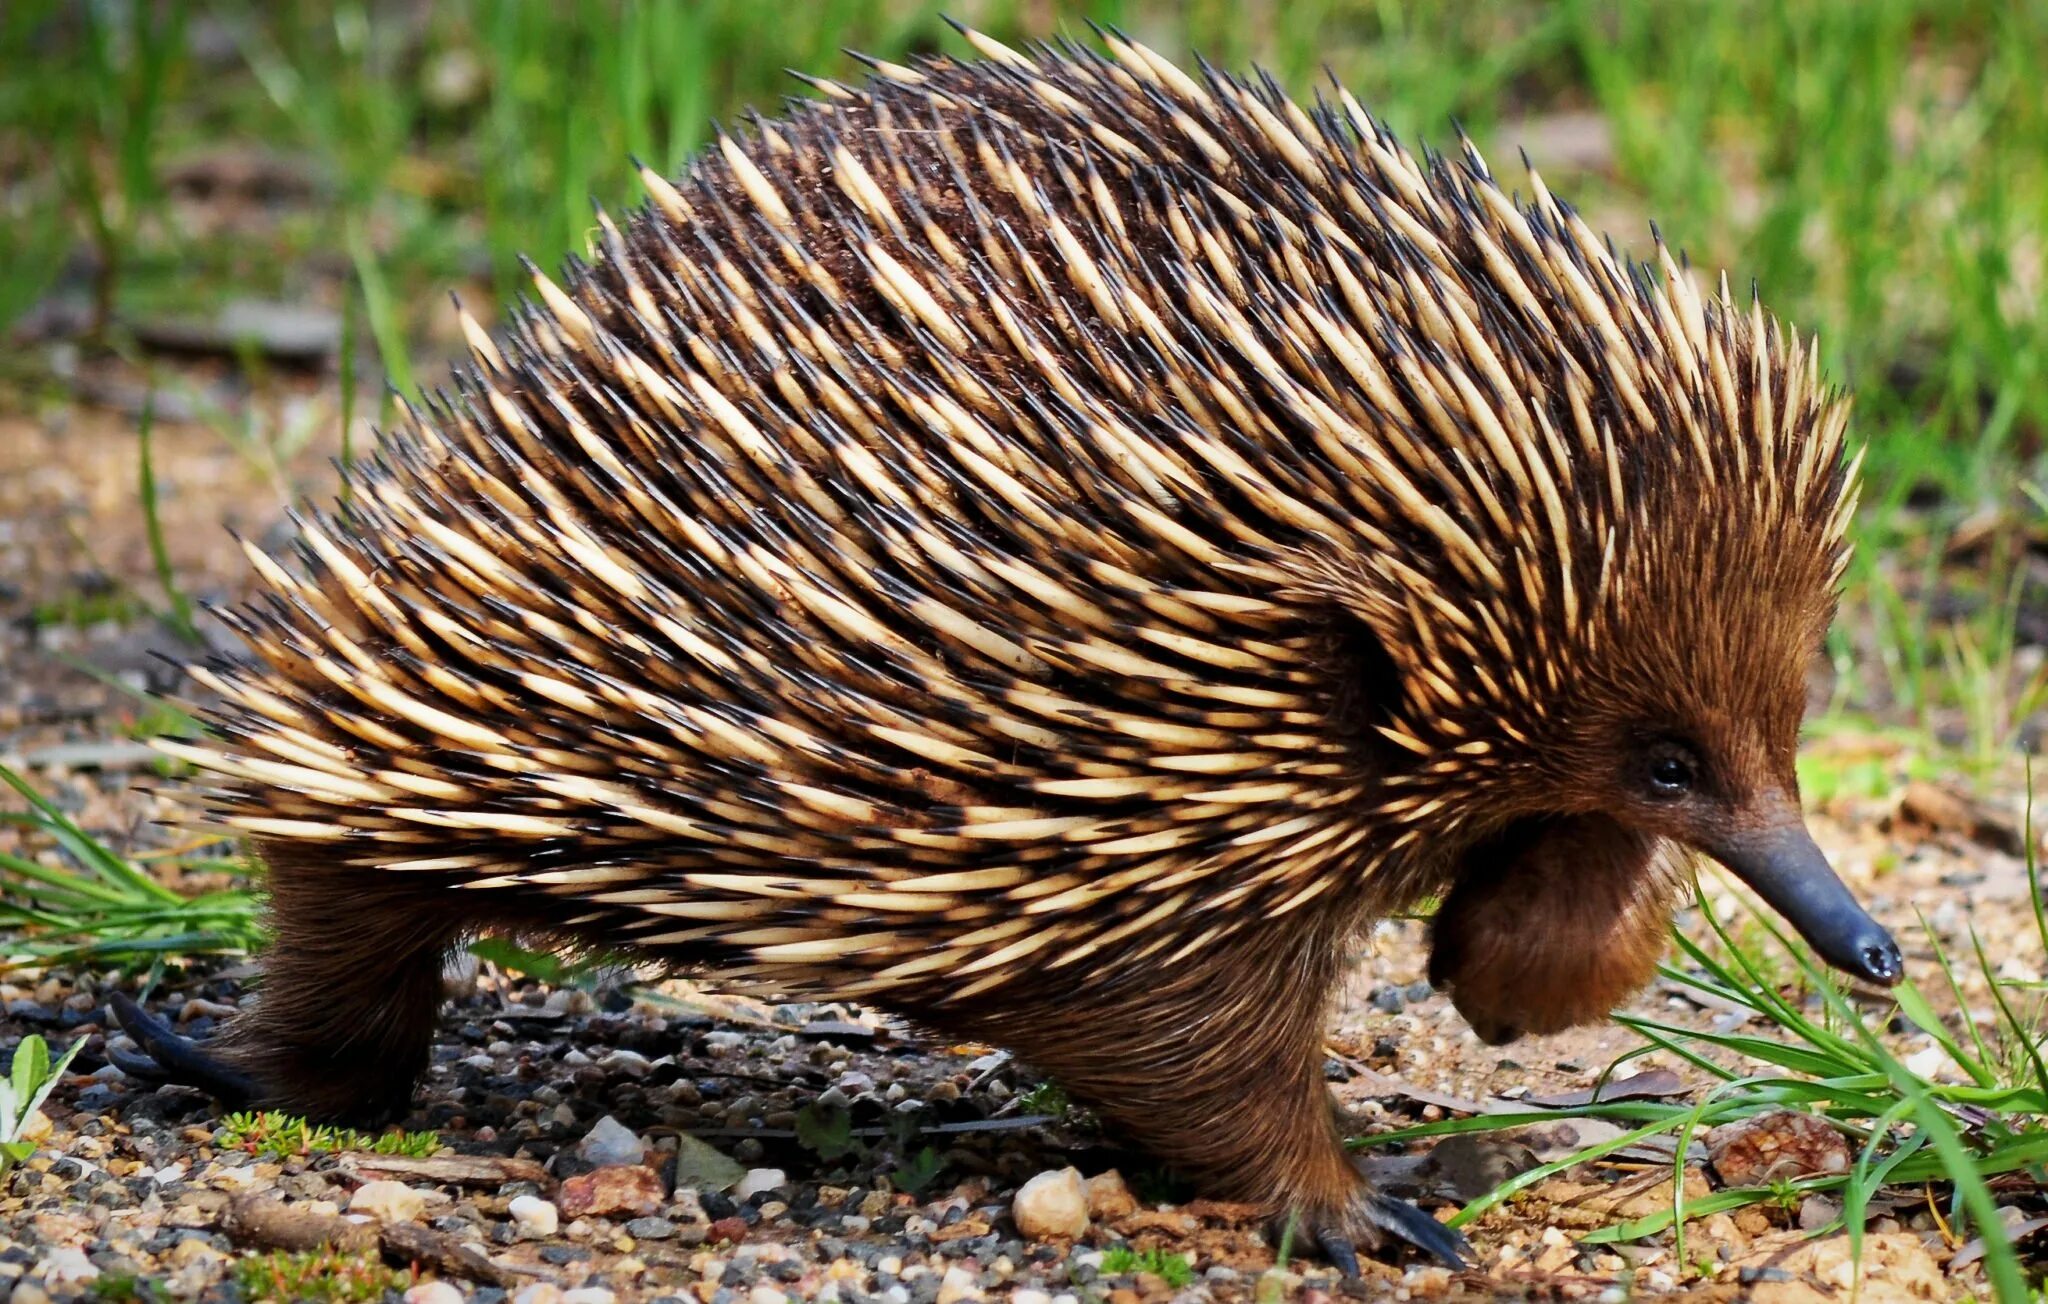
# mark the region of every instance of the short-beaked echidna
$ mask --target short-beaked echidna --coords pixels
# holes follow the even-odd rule
[[[1622,260],[1530,174],[1526,204],[1496,186],[1476,150],[1417,162],[1345,92],[1304,109],[1267,81],[1188,75],[1132,40],[1020,53],[973,34],[980,61],[890,65],[718,145],[623,225],[598,216],[596,250],[493,340],[465,317],[475,362],[350,473],[346,505],[303,523],[296,569],[248,549],[268,594],[231,615],[250,656],[193,671],[220,699],[217,742],[167,747],[222,779],[210,802],[268,864],[276,936],[261,994],[225,1037],[230,1086],[323,1119],[401,1112],[428,1051],[447,949],[478,930],[532,930],[763,986],[869,1000],[950,1035],[1009,1047],[1208,1191],[1290,1213],[1338,1258],[1389,1231],[1452,1253],[1436,1223],[1370,1191],[1341,1144],[1324,1083],[1323,1020],[1354,940],[1375,917],[1439,896],[1431,975],[1489,1041],[1597,1019],[1651,976],[1691,847],[1730,866],[1839,967],[1878,983],[1898,978],[1899,952],[1832,874],[1801,821],[1793,762],[1810,661],[1833,613],[1853,495],[1843,405],[1818,381],[1812,343],[1692,283],[1660,245],[1653,266]]]

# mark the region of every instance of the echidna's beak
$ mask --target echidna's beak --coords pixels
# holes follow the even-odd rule
[[[1756,832],[1735,835],[1721,845],[1704,848],[1781,914],[1826,962],[1848,974],[1874,984],[1889,986],[1903,978],[1902,953],[1888,931],[1865,911],[1835,873],[1803,824],[1795,819]]]

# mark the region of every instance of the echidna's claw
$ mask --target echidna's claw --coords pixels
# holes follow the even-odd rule
[[[1349,1279],[1360,1276],[1359,1249],[1378,1250],[1393,1239],[1422,1250],[1454,1270],[1469,1267],[1471,1247],[1464,1237],[1405,1200],[1369,1190],[1358,1193],[1347,1204],[1301,1217],[1297,1238],[1311,1242],[1324,1260]],[[1274,1229],[1285,1242],[1286,1230],[1277,1221]]]
[[[1336,1227],[1322,1227],[1316,1231],[1316,1242],[1324,1257],[1345,1276],[1354,1278],[1360,1276],[1360,1268],[1355,1248],[1351,1238]]]
[[[1407,1201],[1381,1195],[1372,1195],[1365,1203],[1363,1214],[1371,1223],[1396,1237],[1427,1252],[1449,1267],[1459,1270],[1469,1265],[1470,1243],[1457,1231],[1448,1227]]]
[[[194,1087],[231,1107],[249,1105],[262,1095],[256,1080],[225,1065],[203,1051],[195,1042],[175,1032],[162,1018],[145,1010],[122,992],[111,995],[110,1006],[118,1024],[143,1052],[140,1056],[108,1047],[107,1058],[125,1073],[138,1079]]]

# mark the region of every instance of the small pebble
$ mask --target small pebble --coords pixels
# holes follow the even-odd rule
[[[768,1168],[749,1169],[729,1193],[735,1201],[744,1204],[757,1194],[776,1190],[786,1185],[787,1179],[784,1170]]]
[[[387,1180],[366,1182],[354,1192],[349,1201],[349,1212],[365,1214],[383,1222],[404,1222],[416,1219],[425,1209],[426,1195],[399,1182]]]
[[[406,1291],[403,1297],[405,1304],[463,1304],[464,1296],[460,1289],[446,1282],[434,1281],[417,1285]]]
[[[1118,1170],[1112,1169],[1089,1179],[1085,1182],[1087,1210],[1092,1219],[1114,1220],[1136,1212],[1139,1204]]]
[[[554,1235],[559,1227],[559,1210],[552,1202],[535,1196],[523,1195],[510,1200],[507,1209],[520,1235],[530,1238],[541,1238]]]
[[[598,1068],[636,1078],[645,1076],[652,1066],[646,1056],[627,1049],[615,1049],[598,1061]]]
[[[665,1240],[675,1236],[677,1229],[675,1224],[663,1218],[650,1216],[635,1218],[626,1223],[625,1228],[628,1234],[639,1240]]]
[[[49,1253],[32,1271],[50,1291],[68,1292],[79,1289],[96,1280],[101,1274],[101,1270],[89,1260],[83,1250],[75,1248],[60,1248]]]
[[[612,1290],[602,1287],[586,1286],[564,1292],[561,1296],[561,1304],[615,1304],[616,1296]]]
[[[961,1304],[982,1299],[982,1293],[977,1276],[961,1267],[955,1266],[947,1270],[938,1287],[935,1299],[936,1304]]]
[[[1012,1217],[1020,1233],[1031,1239],[1079,1237],[1087,1231],[1089,1224],[1087,1193],[1078,1169],[1068,1168],[1042,1172],[1029,1179],[1018,1191],[1012,1204]]]
[[[1801,1229],[1807,1231],[1817,1231],[1835,1221],[1842,1214],[1842,1205],[1821,1195],[1808,1195],[1801,1203],[1798,1212],[1798,1222]]]
[[[639,1164],[644,1159],[647,1148],[643,1139],[608,1114],[596,1122],[577,1146],[577,1155],[595,1165],[604,1166]]]

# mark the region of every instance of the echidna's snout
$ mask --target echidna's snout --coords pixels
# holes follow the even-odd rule
[[[1767,904],[1785,918],[1826,962],[1849,974],[1872,983],[1890,987],[1904,977],[1901,950],[1885,928],[1872,918],[1842,883],[1796,813],[1762,827],[1733,834],[1701,847],[1760,895]]]

